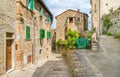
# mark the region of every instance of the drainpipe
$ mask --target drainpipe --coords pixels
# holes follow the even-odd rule
[[[35,23],[36,17],[33,17],[33,32],[34,30],[33,34],[34,32],[33,37],[34,35],[33,39],[32,50],[32,64],[36,63],[35,62]]]
[[[99,0],[99,34],[102,34],[102,28],[100,22],[101,24],[100,15],[100,8],[101,0]]]

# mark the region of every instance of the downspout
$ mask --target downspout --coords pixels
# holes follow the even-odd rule
[[[33,27],[34,35],[32,47],[32,64],[36,63],[35,62],[35,17],[33,17]]]
[[[100,16],[100,8],[101,0],[99,0],[99,30],[99,34],[102,34],[102,26],[100,24],[101,23]]]

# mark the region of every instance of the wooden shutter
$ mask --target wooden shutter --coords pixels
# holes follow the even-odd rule
[[[30,26],[26,26],[26,39],[29,40],[30,40]]]
[[[34,0],[29,0],[29,3],[28,8],[33,11],[34,9]]]
[[[50,16],[48,14],[47,19],[47,21],[50,22],[51,20]]]
[[[43,8],[41,6],[39,10],[40,16],[43,16]]]
[[[40,29],[40,38],[45,38],[45,30],[44,29]]]
[[[47,39],[51,39],[51,32],[47,31]]]

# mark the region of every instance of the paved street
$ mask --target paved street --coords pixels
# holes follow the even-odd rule
[[[47,60],[42,60],[44,61],[39,62],[36,64],[32,64],[27,67],[22,69],[23,70],[15,70],[10,73],[6,76],[3,77],[72,77],[72,72],[71,74],[70,69],[65,60],[60,56],[58,57],[60,58],[52,57],[51,59]]]
[[[64,60],[60,60],[62,61],[50,61],[46,63],[46,64],[41,67],[38,67],[32,77],[72,77],[71,73],[68,66]]]
[[[98,52],[93,52],[90,50],[82,49],[84,50],[77,50],[78,56],[82,58],[79,58],[82,60],[86,67],[86,70],[87,68],[89,72],[90,71],[94,74],[95,74],[96,77],[120,77],[120,40],[118,39],[116,39],[111,36],[100,36],[99,39],[100,39],[99,50]]]
[[[85,68],[87,77],[120,77],[120,40],[118,39],[116,39],[111,36],[107,37],[109,36],[100,36],[99,38],[100,42],[99,47],[99,51],[94,52],[90,50],[85,49],[81,49],[77,50],[75,55],[79,57],[80,62],[84,65],[84,70]],[[70,71],[70,69],[65,60],[60,58],[58,59],[52,58],[52,59],[48,61],[44,61],[45,64],[42,64],[42,66],[40,66],[40,63],[39,63],[35,65],[30,65],[29,68],[24,68],[23,70],[19,71],[15,71],[7,76],[10,77],[72,77],[72,75]]]

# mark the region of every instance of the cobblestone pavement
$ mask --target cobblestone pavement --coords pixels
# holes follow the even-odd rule
[[[32,77],[72,77],[72,73],[70,71],[69,67],[66,63],[64,59],[63,59],[59,61],[49,61],[41,67],[38,67],[34,73]]]
[[[94,52],[90,50],[83,49],[81,50],[77,50],[77,52],[76,52],[80,58],[80,59],[85,66],[89,74],[90,72],[91,76],[92,77],[120,77],[120,40],[118,39],[113,38],[112,36],[100,36],[99,39],[100,43],[98,47],[99,47],[99,51]]]

